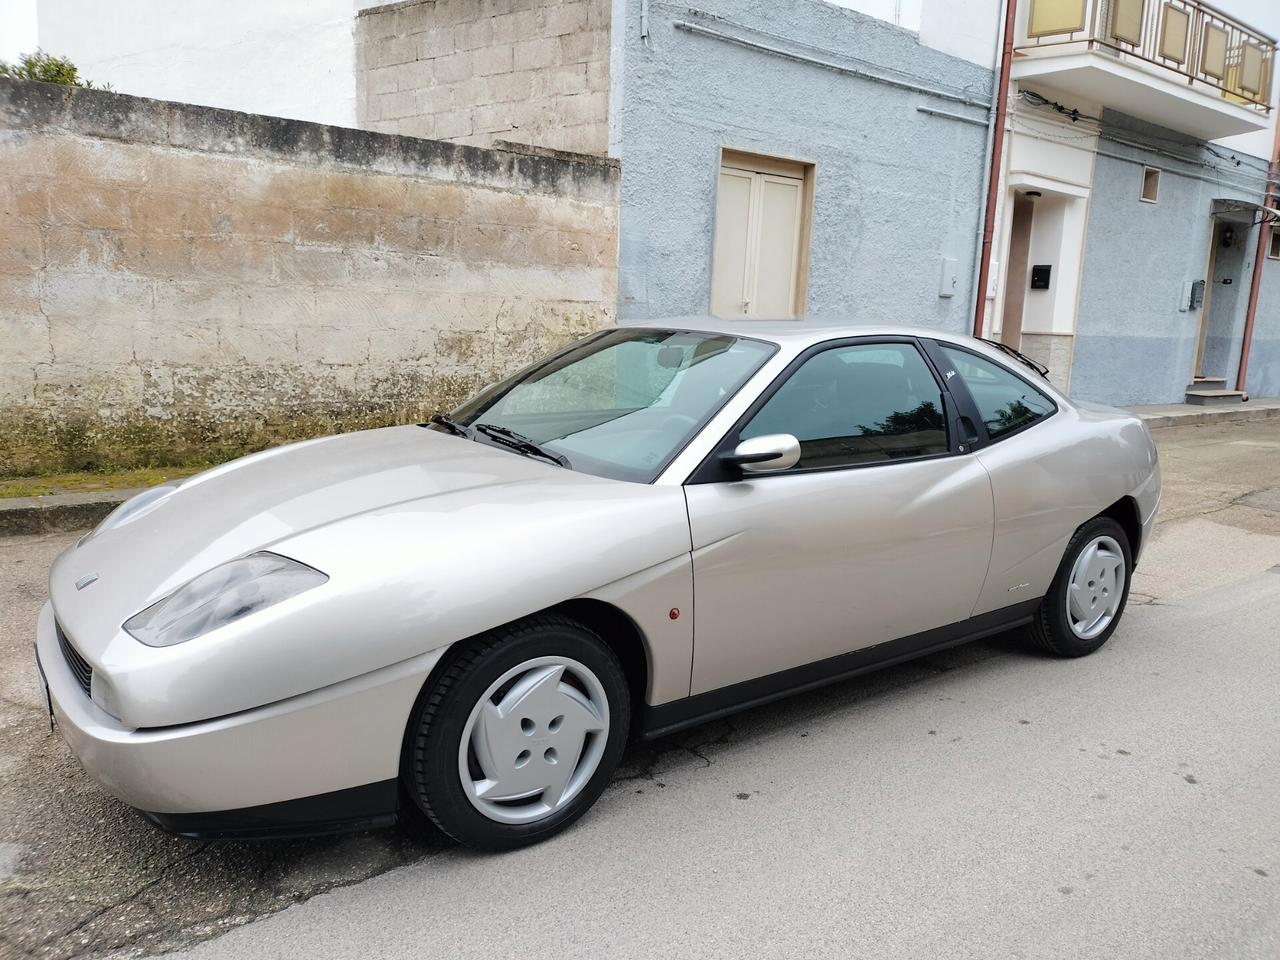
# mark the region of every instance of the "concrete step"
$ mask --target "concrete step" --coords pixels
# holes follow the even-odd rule
[[[1244,392],[1221,389],[1196,389],[1187,391],[1185,399],[1188,404],[1203,405],[1225,405],[1243,402],[1245,398]]]
[[[1228,390],[1225,378],[1202,377],[1197,377],[1186,388],[1186,392],[1209,390],[1222,391]]]

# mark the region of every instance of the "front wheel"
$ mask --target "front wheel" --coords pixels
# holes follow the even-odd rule
[[[1092,653],[1103,645],[1116,629],[1127,602],[1132,564],[1130,545],[1122,527],[1109,517],[1097,517],[1080,526],[1069,543],[1062,564],[1029,629],[1030,636],[1043,648],[1057,656],[1076,657]]]
[[[467,641],[451,652],[447,665],[421,697],[407,734],[403,776],[409,794],[440,829],[465,844],[491,849],[509,849],[545,839],[572,823],[594,803],[611,779],[623,752],[630,721],[630,696],[626,678],[615,654],[597,635],[571,619],[555,616],[536,616]]]

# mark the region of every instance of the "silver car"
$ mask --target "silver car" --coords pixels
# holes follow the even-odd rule
[[[629,737],[651,738],[790,693],[1019,626],[1051,653],[1073,658],[1099,649],[1120,623],[1135,562],[1153,527],[1161,488],[1156,449],[1142,422],[1121,411],[1068,401],[1030,362],[985,342],[936,330],[739,323],[738,333],[705,318],[604,330],[536,363],[433,422],[329,437],[265,451],[134,497],[56,561],[38,626],[37,655],[58,727],[89,774],[160,827],[191,837],[309,834],[388,825],[414,805],[456,840],[496,849],[544,839],[582,816],[608,784]]]

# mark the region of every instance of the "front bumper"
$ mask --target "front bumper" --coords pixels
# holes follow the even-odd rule
[[[52,607],[46,604],[38,620],[36,649],[58,728],[86,771],[113,795],[144,812],[158,825],[186,835],[214,836],[326,832],[339,820],[347,828],[383,825],[393,820],[403,732],[418,694],[443,650],[438,650],[304,695],[220,718],[164,728],[130,729],[97,706],[79,686],[58,645]]]

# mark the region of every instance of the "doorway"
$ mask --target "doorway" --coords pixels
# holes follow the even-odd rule
[[[1215,217],[1204,302],[1202,307],[1194,376],[1195,380],[1226,380],[1234,373],[1233,352],[1237,321],[1241,317],[1248,283],[1245,273],[1251,225]]]
[[[1028,283],[1028,270],[1035,205],[1032,199],[1021,193],[1014,193],[1005,297],[999,340],[1014,349],[1020,349],[1024,309]]]

